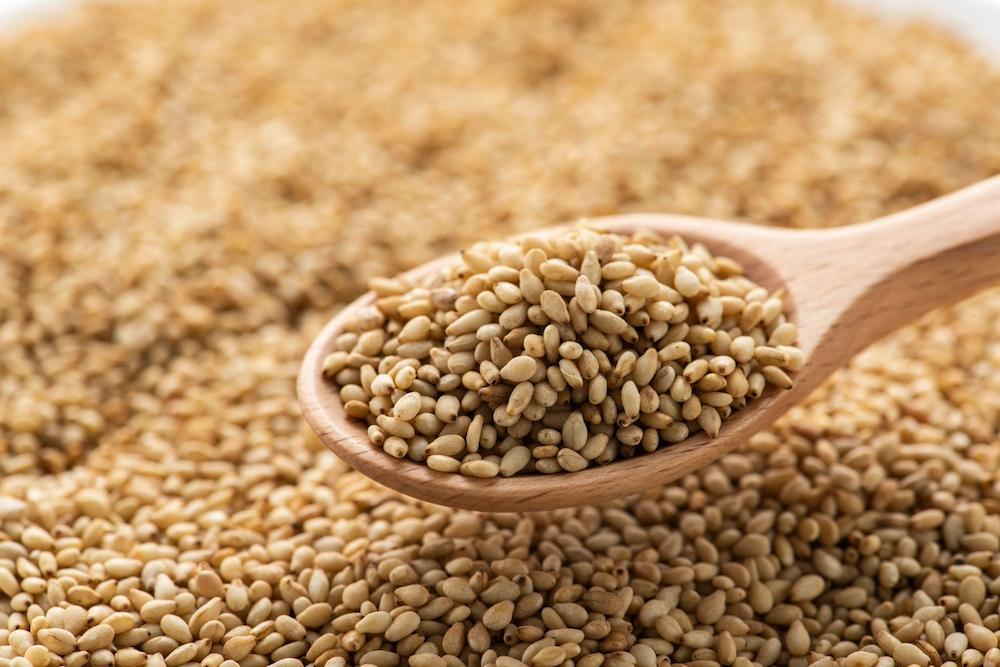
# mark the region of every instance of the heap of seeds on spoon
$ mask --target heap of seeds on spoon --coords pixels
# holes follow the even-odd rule
[[[392,457],[422,462],[434,470],[484,478],[529,473],[573,472],[682,441],[701,431],[714,439],[725,420],[771,386],[786,390],[793,384],[789,374],[802,368],[804,356],[795,345],[798,329],[785,316],[781,291],[773,293],[753,281],[733,259],[713,256],[706,247],[646,231],[629,236],[595,231],[580,227],[515,240],[476,243],[423,285],[401,279],[374,279],[375,303],[351,319],[323,368],[337,386],[348,416],[368,421],[368,438]]]

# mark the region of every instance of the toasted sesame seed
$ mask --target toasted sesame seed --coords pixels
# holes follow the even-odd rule
[[[526,516],[475,514],[415,503],[378,487],[334,459],[307,431],[294,400],[294,376],[307,342],[333,310],[354,299],[374,273],[394,273],[483,238],[501,238],[516,228],[626,210],[667,211],[811,227],[875,218],[996,172],[997,80],[984,61],[927,26],[879,23],[837,3],[617,3],[320,3],[198,1],[102,3],[3,37],[0,188],[0,666],[231,667],[532,665],[533,658],[581,667],[789,665],[793,666],[998,665],[996,436],[998,305],[995,291],[932,316],[866,351],[771,429],[683,481],[607,505]],[[451,434],[503,473],[533,473],[536,448],[547,471],[578,454],[595,465],[641,451],[651,430],[667,443],[690,436],[672,385],[711,408],[717,391],[748,402],[770,384],[753,353],[760,346],[790,379],[805,366],[780,296],[745,284],[740,264],[698,248],[644,235],[622,246],[603,235],[579,260],[573,244],[538,233],[530,244],[467,254],[470,271],[457,287],[375,278],[376,303],[361,318],[370,333],[339,336],[323,369],[380,446],[419,460],[431,440]],[[499,370],[527,348],[540,352],[526,382],[536,387],[510,432],[489,418],[514,392]],[[397,642],[355,626],[372,614],[412,625],[412,611],[421,621]],[[567,322],[541,324],[546,289],[565,302]],[[579,450],[563,441],[564,424],[578,410],[588,436]],[[459,317],[480,310],[490,320],[459,335],[445,332]],[[687,270],[702,286],[690,302],[672,286]],[[628,381],[639,390],[639,417],[621,401]],[[686,343],[672,364],[656,354],[669,343]],[[683,371],[703,357],[710,368],[697,380]],[[825,585],[816,598],[804,583],[816,575]]]

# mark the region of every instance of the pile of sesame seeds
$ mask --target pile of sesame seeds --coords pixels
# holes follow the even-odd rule
[[[1000,172],[1000,78],[979,58],[929,27],[892,27],[828,2],[395,2],[276,1],[179,0],[102,3],[0,41],[0,439],[0,667],[355,665],[739,665],[997,665],[1000,546],[1000,295],[994,291],[933,315],[862,354],[801,406],[744,449],[668,487],[607,505],[523,516],[481,515],[423,505],[382,489],[333,459],[307,431],[294,398],[294,377],[305,346],[334,307],[355,298],[373,275],[389,275],[476,240],[581,217],[633,210],[674,211],[803,227],[864,221]]]
[[[741,265],[729,257],[716,257],[702,244],[689,245],[679,237],[665,239],[653,230],[627,235],[579,229],[549,231],[508,242],[482,242],[462,251],[458,259],[417,284],[405,278],[372,280],[375,303],[353,311],[322,370],[336,384],[347,416],[368,421],[368,439],[391,457],[425,463],[430,469],[482,478],[529,473],[575,472],[678,442],[700,431],[714,439],[725,420],[770,387],[791,388],[790,372],[801,370],[805,356],[796,346],[798,327],[785,317],[781,291],[772,294],[745,275]]]

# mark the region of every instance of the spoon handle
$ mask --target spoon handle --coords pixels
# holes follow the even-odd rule
[[[805,295],[800,305],[802,321],[820,323],[821,338],[806,341],[814,350],[834,346],[830,353],[841,360],[901,326],[938,307],[949,305],[1000,281],[1000,175],[917,207],[863,225],[813,233],[806,237],[812,247],[791,260],[795,266],[788,279],[795,283],[793,291]]]

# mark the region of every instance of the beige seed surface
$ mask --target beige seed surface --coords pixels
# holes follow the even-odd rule
[[[896,210],[1000,171],[1000,79],[982,62],[933,29],[882,24],[828,2],[596,2],[302,2],[195,0],[156,2],[100,3],[81,13],[0,37],[0,515],[0,667],[203,665],[207,667],[516,666],[559,660],[582,667],[685,664],[891,667],[897,659],[947,667],[997,665],[1000,515],[1000,296],[994,291],[931,316],[864,353],[774,428],[704,471],[639,498],[534,516],[479,515],[420,505],[378,487],[334,460],[301,423],[293,381],[304,348],[335,306],[353,300],[372,276],[392,274],[450,250],[549,223],[620,211],[674,211],[803,227],[855,222]],[[648,298],[648,281],[632,282],[615,261],[586,279],[623,281],[622,301],[568,281],[556,291],[613,330],[629,297]],[[415,324],[402,351],[417,352],[437,304],[428,296],[403,308]],[[760,344],[782,351],[786,333],[776,328],[765,342],[742,336],[731,341],[732,364],[749,363]],[[488,312],[517,305],[521,274],[495,276],[497,300],[475,305]],[[428,380],[406,365],[368,383],[418,392]],[[683,380],[704,389],[739,374],[722,358]],[[410,610],[421,619],[412,634],[390,642],[384,632]],[[554,350],[585,378],[583,355],[543,339],[526,343]],[[78,642],[99,625],[112,629],[113,640],[90,652]],[[526,446],[493,463],[513,474],[533,456]],[[170,614],[192,635],[168,636],[161,625]],[[733,383],[752,396],[765,377],[753,374]],[[570,273],[556,261],[540,274],[557,283]],[[585,456],[606,444],[596,435],[572,452]],[[498,433],[479,423],[481,456]],[[639,357],[631,371],[637,389],[649,363]],[[384,611],[389,620],[359,631],[361,620]],[[461,404],[441,411],[460,430]],[[802,586],[811,574],[823,577],[823,590]],[[600,404],[609,389],[586,384]],[[720,296],[724,316],[739,304]]]
[[[573,472],[655,450],[702,431],[714,439],[725,420],[768,387],[790,388],[797,329],[782,313],[780,296],[756,285],[731,258],[714,257],[706,247],[648,232],[627,236],[581,229],[543,234],[507,242],[481,242],[460,253],[460,259],[422,282],[379,278],[371,284],[377,293],[391,293],[353,315],[324,364],[351,417],[367,419],[369,440],[392,457],[426,464],[434,470],[481,478],[515,474]],[[762,377],[760,387],[751,395],[746,377]],[[414,385],[408,373],[400,382],[400,369],[414,369],[420,385]],[[731,355],[734,340],[742,341],[739,363]],[[409,355],[400,351],[411,342],[423,344]],[[784,350],[766,344],[776,338],[785,343]],[[762,304],[775,304],[764,317]],[[732,300],[728,314],[721,298]],[[429,301],[433,309],[417,307]]]

